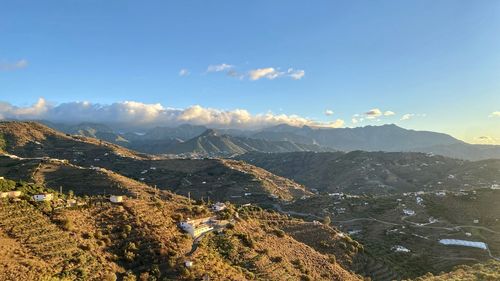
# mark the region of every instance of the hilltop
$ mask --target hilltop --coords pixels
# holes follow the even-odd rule
[[[12,154],[22,157],[48,157],[64,159],[73,159],[82,155],[87,156],[83,160],[88,162],[107,153],[115,158],[122,157],[128,157],[138,159],[145,159],[147,156],[108,142],[88,137],[66,134],[59,132],[39,123],[35,122],[2,121],[0,124],[0,151],[6,152]]]

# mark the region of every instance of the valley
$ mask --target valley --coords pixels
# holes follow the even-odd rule
[[[0,127],[4,143],[0,160],[0,175],[5,178],[4,191],[21,190],[21,200],[2,200],[2,211],[5,217],[1,230],[7,246],[19,243],[27,248],[18,254],[33,261],[33,267],[39,275],[61,278],[99,280],[106,278],[125,280],[140,278],[195,280],[210,278],[230,280],[274,280],[284,278],[291,280],[359,280],[364,277],[385,281],[429,277],[436,278],[442,272],[452,272],[456,266],[495,263],[500,254],[500,210],[495,209],[499,200],[497,159],[474,162],[421,153],[337,152],[246,153],[234,159],[208,158],[197,159],[143,154],[101,140],[63,134],[36,123],[22,122],[3,122]],[[178,225],[189,218],[202,218],[209,216],[231,221],[197,238],[186,235]],[[45,222],[33,231],[47,235],[47,240],[25,244],[31,232],[24,230],[34,219]],[[4,277],[17,271],[30,278],[29,267],[6,257]],[[473,241],[485,243],[486,249],[444,245],[438,241]],[[55,194],[57,201],[41,203],[32,202],[31,196],[41,192]],[[213,202],[224,202],[228,209],[218,213],[211,209]],[[48,243],[54,254],[46,258],[47,251],[37,252],[42,243]],[[69,265],[59,260],[66,255],[78,257],[78,261]],[[125,200],[118,204],[109,202],[110,195],[124,196]],[[73,198],[81,205],[70,207],[60,204]],[[71,242],[63,237],[76,237]]]

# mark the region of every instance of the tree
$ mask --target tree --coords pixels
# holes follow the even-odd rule
[[[330,225],[331,223],[331,218],[329,216],[325,216],[323,220],[323,224],[326,225]]]
[[[125,275],[122,280],[125,281],[136,281],[137,279],[136,277],[132,272],[128,271]]]
[[[110,273],[105,274],[103,278],[104,278],[105,281],[116,281],[117,279],[116,274],[112,272],[108,272]]]

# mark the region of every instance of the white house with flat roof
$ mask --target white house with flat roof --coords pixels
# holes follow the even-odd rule
[[[33,200],[37,202],[48,201],[54,200],[53,199],[53,194],[51,193],[43,193],[41,194],[37,194],[33,196]]]
[[[206,218],[195,219],[193,220],[189,219],[186,221],[180,222],[179,226],[193,237],[197,237],[206,232],[213,230],[213,227],[209,224],[212,219],[211,217],[204,217]]]
[[[111,201],[109,202],[118,203],[122,203],[124,198],[122,197],[124,196],[112,195],[111,195],[109,200]]]
[[[226,205],[224,203],[218,202],[212,205],[212,210],[216,212],[222,211],[222,210],[226,209]]]

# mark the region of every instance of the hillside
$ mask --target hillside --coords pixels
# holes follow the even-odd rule
[[[231,168],[227,161],[212,159],[177,159],[155,158],[128,150],[116,145],[90,138],[70,136],[60,133],[40,124],[31,122],[2,122],[0,126],[0,132],[7,140],[5,151],[25,158],[18,161],[52,162],[51,165],[44,164],[45,167],[52,166],[56,173],[60,173],[59,177],[73,177],[74,165],[88,169],[93,169],[97,167],[105,168],[136,180],[184,195],[190,193],[192,197],[198,199],[210,197],[212,200],[237,202],[242,204],[247,203],[271,204],[276,200],[283,200],[288,201],[299,198],[310,193],[296,183],[276,176],[250,165],[242,163],[238,166],[247,166],[244,172]],[[66,160],[70,165],[61,165],[57,159]],[[83,172],[78,170],[79,178],[84,182]],[[13,160],[5,158],[7,164]],[[43,157],[55,158],[55,160],[45,159]],[[15,173],[12,169],[8,173]]]
[[[172,280],[199,280],[206,278],[217,280],[275,280],[284,276],[289,280],[362,280],[334,262],[327,256],[319,253],[285,234],[276,235],[276,230],[271,221],[257,219],[244,210],[239,210],[230,205],[224,219],[231,219],[233,226],[215,234],[209,233],[197,242],[182,232],[177,226],[182,219],[212,215],[208,205],[163,191],[159,191],[145,185],[112,173],[93,170],[85,175],[87,181],[76,188],[84,197],[75,198],[80,202],[86,202],[83,206],[70,208],[54,207],[58,200],[50,204],[39,204],[28,201],[25,196],[18,203],[2,199],[0,203],[0,236],[2,253],[0,279],[7,280],[12,277],[33,280],[35,276],[48,279],[54,277],[69,280],[133,280],[137,278],[143,280]],[[123,204],[112,204],[100,196],[93,196],[91,191],[101,189],[101,182],[107,179],[108,184],[119,183],[122,188],[112,191],[116,194],[128,194]],[[65,191],[74,188],[77,182],[60,178],[58,182]],[[36,182],[29,190],[35,192],[44,188]],[[283,218],[282,223],[303,223],[300,221]],[[47,177],[35,176],[35,181],[40,180],[49,185],[51,181],[43,181]],[[266,217],[267,212],[261,210],[258,215]],[[66,198],[67,194],[55,194],[60,198]],[[185,261],[193,262],[189,267],[184,266]],[[236,212],[242,215],[234,217]],[[44,175],[51,172],[45,170]]]
[[[258,166],[278,175],[292,179],[310,188],[314,188],[320,192],[344,192],[356,194],[385,194],[424,190],[454,190],[487,187],[500,182],[500,160],[486,160],[475,162],[454,159],[436,155],[420,153],[380,152],[369,152],[355,151],[347,153],[338,152],[332,153],[310,153],[306,152],[274,154],[256,153],[247,153],[236,158],[251,164]]]
[[[385,196],[378,196],[324,195],[315,196],[283,206],[283,211],[293,214],[300,213],[303,218],[318,219],[327,216],[331,217],[334,225],[362,244],[367,256],[358,258],[365,261],[360,263],[375,280],[390,280],[388,273],[404,278],[415,278],[430,272],[434,274],[451,271],[456,265],[481,263],[500,258],[500,206],[496,203],[500,198],[500,191],[487,188],[468,191],[446,192],[410,193]],[[486,249],[463,246],[444,245],[438,242],[442,239],[452,239],[485,243]],[[356,272],[363,272],[362,266]],[[374,262],[369,260],[375,258]]]
[[[1,151],[16,155],[22,157],[49,157],[63,159],[78,159],[83,162],[88,163],[106,154],[113,158],[125,157],[143,159],[147,156],[124,148],[114,144],[92,138],[61,133],[37,122],[2,121],[0,124],[0,140],[4,144],[0,146]]]

